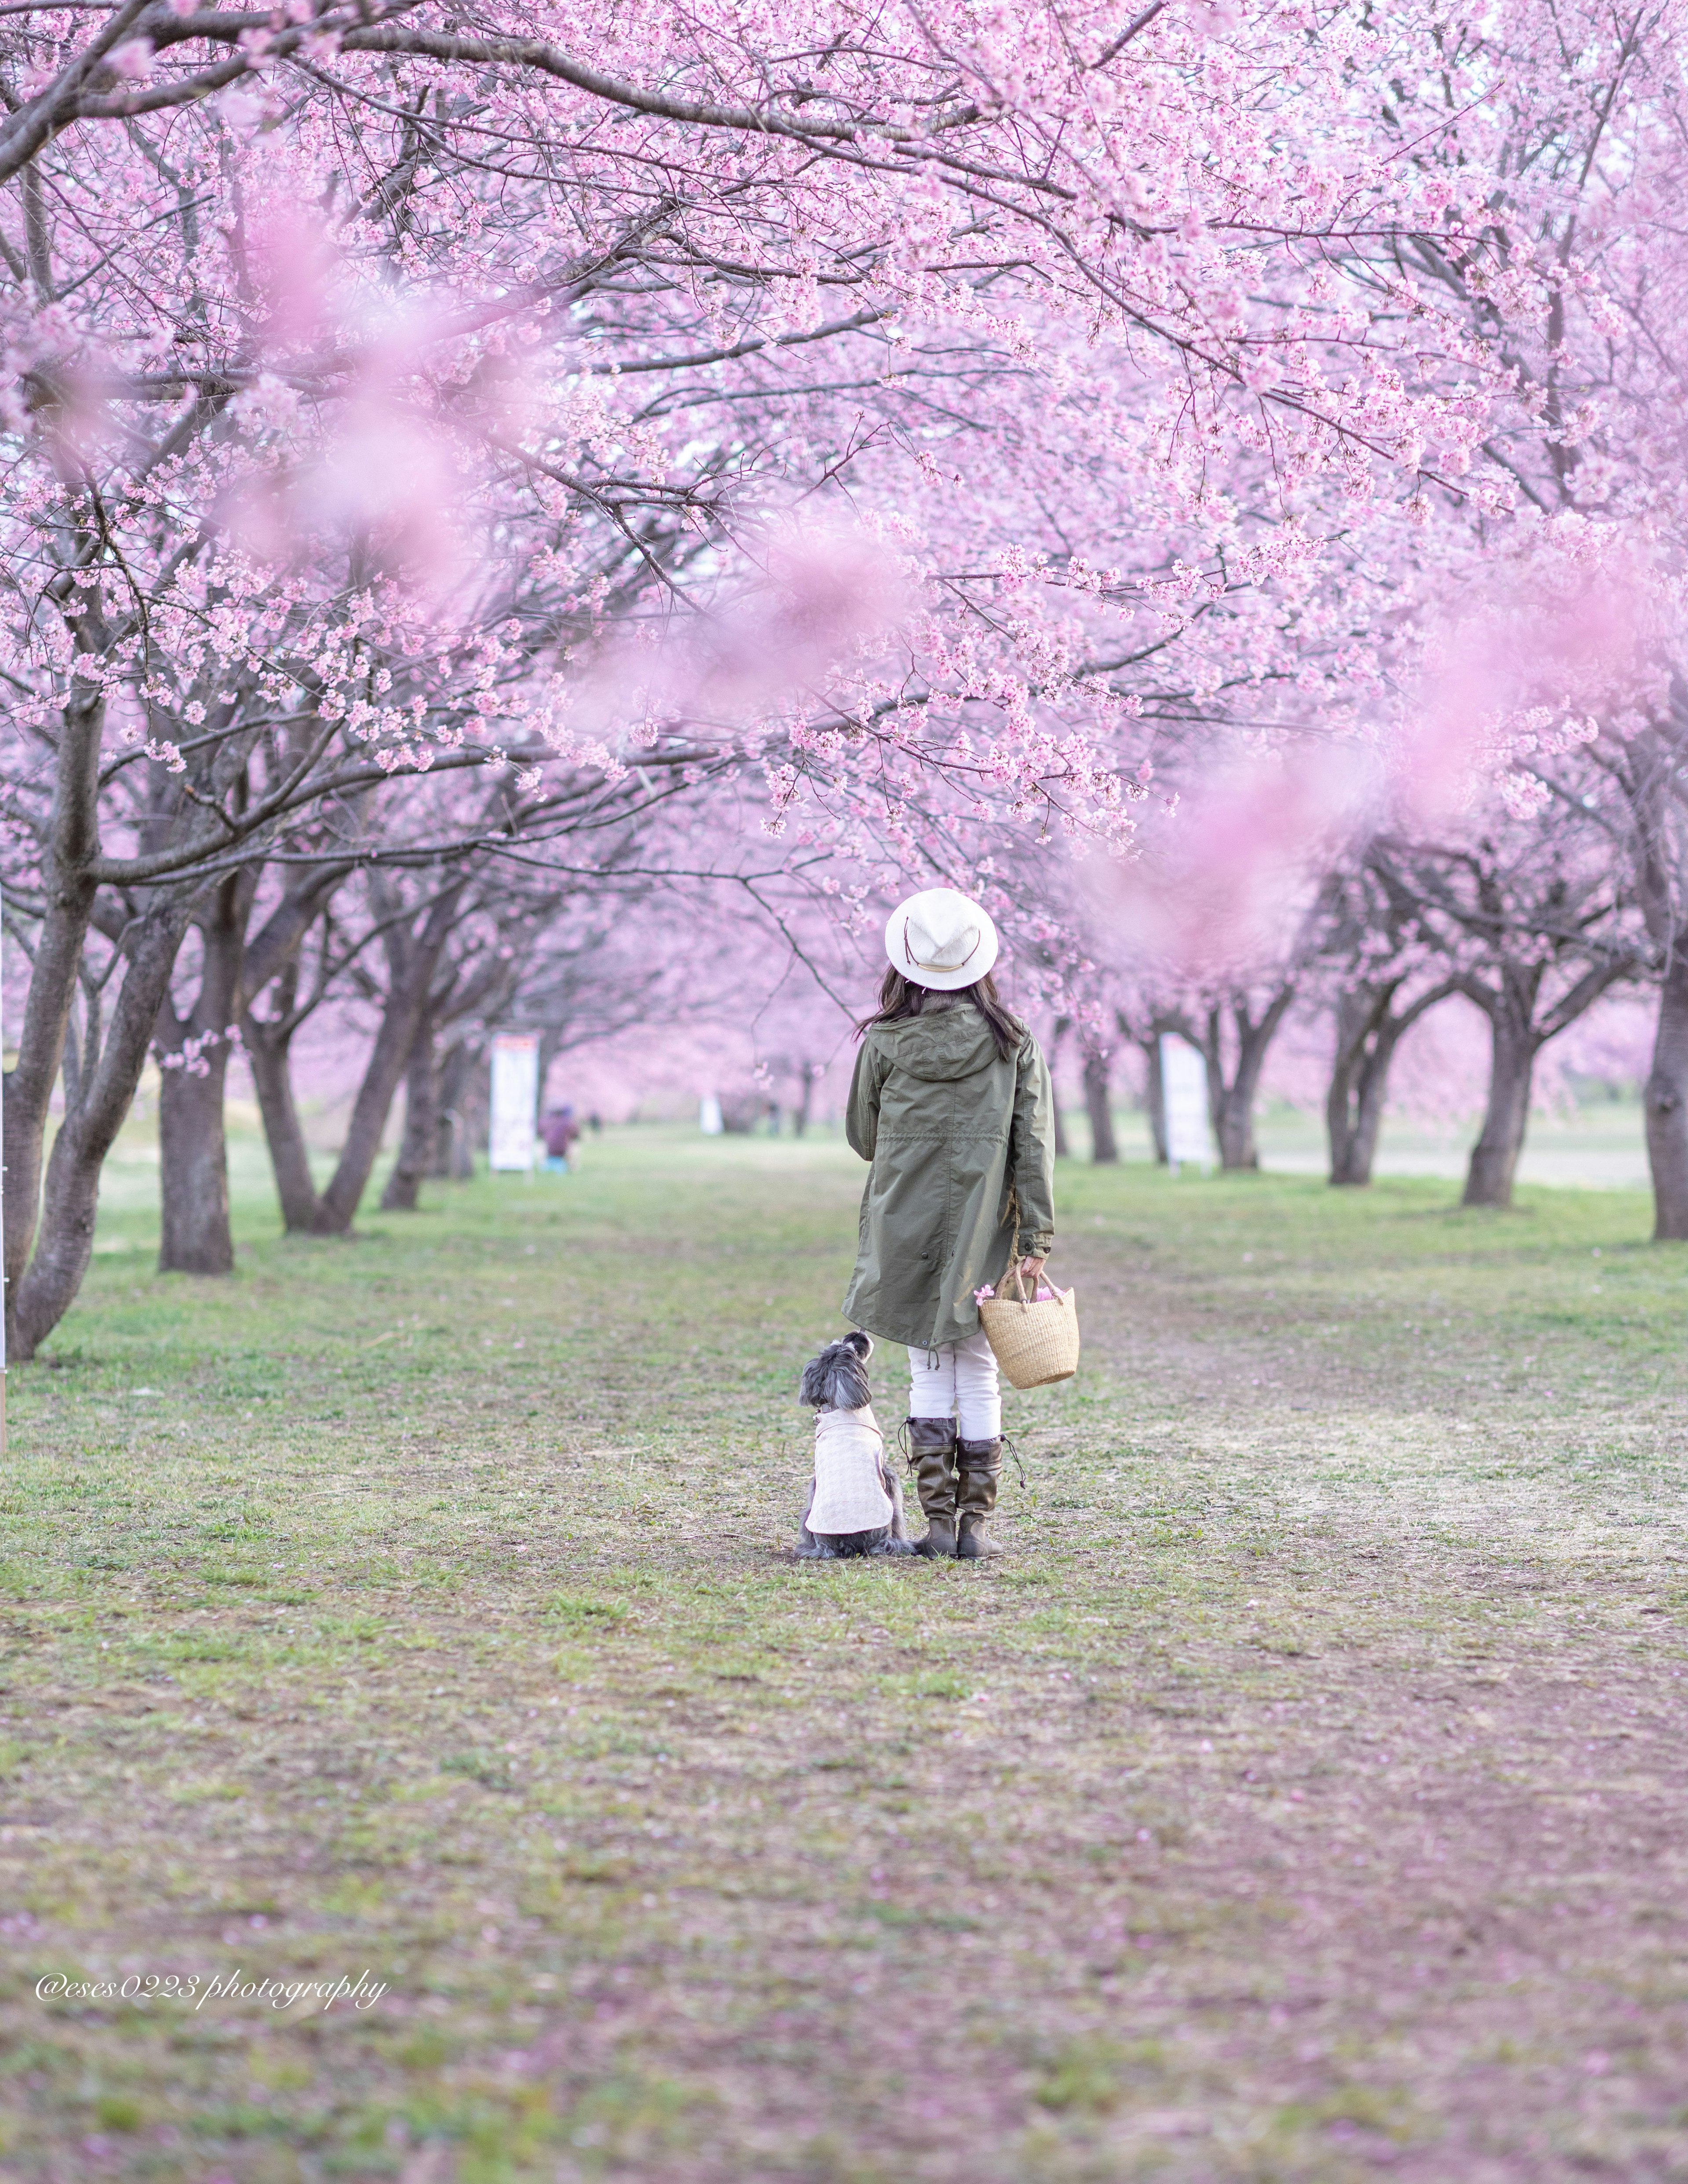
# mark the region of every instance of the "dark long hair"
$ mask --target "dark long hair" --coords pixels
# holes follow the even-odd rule
[[[973,984],[949,993],[944,998],[955,1002],[969,1001],[983,1014],[1001,1060],[1007,1061],[1017,1052],[1026,1036],[1026,1028],[1009,1011],[1000,996],[993,973],[988,972]],[[879,1009],[860,1021],[855,1028],[858,1039],[877,1026],[894,1023],[921,1016],[932,991],[909,980],[894,967],[888,968],[881,988]]]

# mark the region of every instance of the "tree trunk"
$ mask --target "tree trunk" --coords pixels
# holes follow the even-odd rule
[[[73,1302],[91,1258],[101,1167],[130,1108],[159,1011],[188,921],[188,905],[167,901],[152,909],[129,928],[128,963],[102,1050],[85,1056],[47,1165],[35,1249],[24,1276],[12,1292],[11,1354],[19,1362],[30,1359]]]
[[[322,1193],[317,1223],[319,1234],[344,1234],[349,1230],[376,1160],[393,1101],[404,1075],[414,1034],[415,1011],[403,987],[388,998],[372,1052],[355,1098],[342,1150],[328,1186]]]
[[[1254,1130],[1253,1101],[1240,1095],[1234,1089],[1228,1089],[1222,1093],[1216,1129],[1222,1169],[1229,1172],[1258,1172],[1260,1164]]]
[[[1654,1240],[1688,1240],[1688,956],[1674,950],[1661,986],[1652,1066],[1644,1092],[1646,1132],[1655,1202]]]
[[[244,1045],[252,1071],[286,1233],[315,1234],[320,1225],[320,1203],[310,1168],[309,1151],[298,1113],[291,1081],[290,1055],[292,1028],[255,1018],[248,1012],[243,1018]]]
[[[454,1127],[452,1174],[457,1179],[471,1182],[476,1176],[476,1148],[487,1142],[490,1126],[490,1062],[487,1049],[482,1048],[470,1054],[454,1105],[457,1118]]]
[[[487,1146],[490,1120],[490,1064],[488,1050],[483,1045],[467,1049],[453,1076],[453,1176],[462,1180],[473,1180],[476,1174],[476,1148]]]
[[[1145,1061],[1145,1103],[1156,1162],[1164,1166],[1168,1164],[1164,1073],[1160,1034],[1158,1031],[1139,1041]]]
[[[1257,1022],[1252,1019],[1245,997],[1234,994],[1231,1006],[1238,1041],[1237,1065],[1233,1079],[1227,1084],[1223,1074],[1220,1011],[1210,1011],[1205,1048],[1208,1062],[1210,1110],[1223,1170],[1257,1172],[1260,1163],[1255,1137],[1255,1109],[1263,1065],[1272,1041],[1295,997],[1295,987],[1285,984],[1272,998]]]
[[[1382,987],[1362,984],[1341,995],[1336,1006],[1336,1053],[1325,1106],[1330,1159],[1329,1181],[1333,1186],[1366,1187],[1371,1181],[1394,1055],[1407,1029],[1457,989],[1451,980],[1421,994],[1398,1014],[1391,1014],[1393,999],[1402,981],[1396,979]]]
[[[429,912],[420,936],[393,935],[388,957],[394,968],[373,1051],[357,1094],[339,1161],[322,1196],[318,1226],[321,1233],[343,1234],[349,1230],[378,1155],[392,1102],[406,1068],[442,953],[450,935],[465,880],[443,893]]]
[[[1071,1020],[1061,1016],[1056,1018],[1052,1028],[1046,1058],[1051,1081],[1054,1154],[1056,1158],[1070,1157],[1071,1147],[1060,1097],[1060,1089],[1056,1073],[1061,1050]]]
[[[429,1173],[437,1178],[471,1180],[475,1173],[469,1118],[465,1110],[477,1058],[476,1049],[464,1039],[448,1048],[441,1065],[434,1159]]]
[[[421,1184],[431,1165],[437,1135],[438,1109],[438,1072],[433,1021],[425,1015],[419,1027],[407,1071],[405,1126],[399,1152],[380,1201],[382,1210],[416,1211]]]
[[[5,1296],[10,1329],[36,1236],[41,1208],[43,1156],[50,1100],[60,1072],[97,889],[84,876],[85,863],[99,854],[97,814],[98,765],[104,713],[103,696],[77,683],[81,695],[65,708],[57,760],[58,773],[42,879],[46,909],[31,964],[17,1066],[6,1078],[3,1119]]]
[[[159,1107],[161,1231],[159,1271],[214,1275],[231,1273],[234,1265],[227,1179],[225,1098],[230,1031],[237,1020],[251,884],[246,875],[232,875],[216,889],[209,912],[199,921],[204,957],[198,994],[187,1017],[178,1017],[168,990],[160,1006],[157,1035],[161,1067]]]
[[[1090,1126],[1093,1164],[1117,1164],[1118,1156],[1110,1102],[1109,1067],[1107,1056],[1094,1048],[1085,1053],[1083,1076],[1086,1107]]]
[[[1329,1182],[1333,1186],[1362,1187],[1370,1185],[1389,1058],[1384,1053],[1380,1071],[1376,1066],[1379,1030],[1386,1022],[1396,984],[1381,988],[1364,986],[1342,993],[1335,1005],[1336,1050],[1325,1106],[1329,1154]]]
[[[1344,1173],[1332,1172],[1332,1183],[1355,1187],[1368,1187],[1372,1179],[1393,1055],[1400,1036],[1399,1032],[1379,1039],[1365,1058],[1360,1072],[1352,1129],[1345,1147]]]
[[[804,1137],[811,1117],[814,1087],[821,1072],[817,1066],[805,1061],[799,1070],[800,1096],[793,1112],[793,1135],[799,1139]]]
[[[41,1202],[46,1126],[53,1089],[63,1064],[82,951],[87,938],[94,890],[77,886],[52,889],[31,973],[18,1065],[6,1078],[3,1115],[5,1295],[10,1329],[14,1306],[35,1243]]]
[[[161,1072],[159,1113],[162,1221],[159,1271],[224,1276],[233,1272],[234,1255],[230,1217],[224,1107],[228,1045],[220,1039],[202,1052],[198,1072],[182,1066]]]
[[[331,928],[325,922],[322,936],[323,957],[315,993],[302,1007],[298,1004],[301,950],[313,926],[323,916],[333,894],[352,867],[345,865],[315,872],[288,889],[244,950],[240,983],[241,1029],[253,1074],[285,1228],[287,1233],[313,1233],[318,1225],[319,1206],[308,1150],[295,1106],[291,1081],[291,1045],[294,1036],[322,999],[331,948]],[[253,1006],[267,988],[272,989],[272,1014],[257,1017]]]
[[[1503,1002],[1490,1011],[1491,1067],[1487,1106],[1482,1130],[1472,1150],[1462,1203],[1468,1206],[1507,1207],[1511,1206],[1516,1171],[1528,1124],[1534,1062],[1539,1043],[1529,1027],[1528,1012],[1522,1017]]]

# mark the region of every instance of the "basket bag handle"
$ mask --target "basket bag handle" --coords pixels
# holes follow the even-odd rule
[[[1033,1286],[1033,1295],[1028,1296],[1020,1268],[1020,1212],[1016,1185],[1011,1184],[1008,1212],[1012,1223],[1012,1237],[1009,1265],[997,1284],[994,1293],[997,1301],[1017,1301],[1023,1308],[1028,1308],[1035,1301],[1036,1282]],[[1051,1279],[1049,1285],[1057,1299],[1061,1295]],[[1014,1286],[1011,1294],[1009,1288],[1011,1279]]]

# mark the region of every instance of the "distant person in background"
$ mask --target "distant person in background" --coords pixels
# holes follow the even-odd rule
[[[569,1171],[571,1150],[580,1134],[579,1128],[574,1118],[572,1106],[565,1103],[549,1110],[541,1127],[541,1136],[546,1150],[545,1167],[550,1171],[565,1173]]]
[[[587,1120],[588,1128],[594,1137],[601,1135],[603,1129],[602,1116],[595,1110],[589,1112]]]

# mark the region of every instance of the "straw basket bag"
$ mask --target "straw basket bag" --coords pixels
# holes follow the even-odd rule
[[[1079,1357],[1080,1340],[1074,1289],[1062,1294],[1045,1274],[1038,1281],[1048,1281],[1052,1301],[1040,1301],[1028,1296],[1020,1273],[1017,1235],[1015,1255],[993,1295],[979,1303],[980,1322],[1000,1366],[1015,1389],[1026,1390],[1067,1379],[1075,1374]]]

